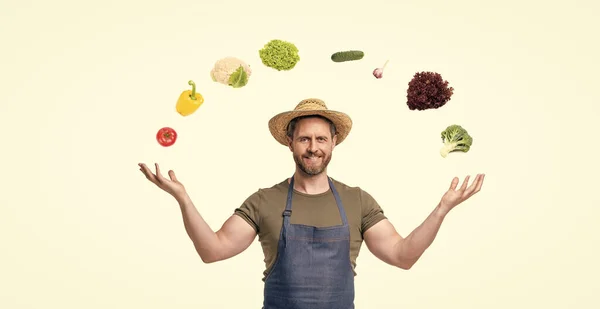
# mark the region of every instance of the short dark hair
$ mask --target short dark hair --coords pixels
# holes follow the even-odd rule
[[[297,124],[298,121],[302,119],[311,118],[318,118],[322,119],[328,123],[329,123],[330,127],[330,131],[332,138],[336,135],[337,131],[334,123],[329,119],[323,116],[319,115],[306,115],[304,116],[300,116],[292,119],[289,123],[287,127],[287,135],[289,138],[293,138],[293,134],[295,131]]]

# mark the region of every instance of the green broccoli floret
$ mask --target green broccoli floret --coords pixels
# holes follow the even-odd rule
[[[450,152],[455,152],[460,151],[465,153],[469,151],[471,146],[472,146],[473,140],[472,136],[460,125],[453,124],[453,125],[448,126],[445,130],[441,132],[441,137],[444,144],[440,151],[441,156],[445,158]]]
[[[258,52],[263,64],[279,71],[293,69],[300,60],[298,53],[299,51],[297,47],[292,43],[277,39],[275,39],[270,41]]]

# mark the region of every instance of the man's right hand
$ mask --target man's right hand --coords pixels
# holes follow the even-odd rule
[[[143,163],[139,163],[140,169],[147,179],[163,190],[175,197],[181,207],[185,228],[188,235],[194,244],[195,248],[202,260],[206,263],[211,263],[223,260],[228,259],[242,252],[250,246],[257,234],[253,227],[240,217],[234,214],[227,220],[216,233],[211,228],[204,220],[195,207],[187,194],[183,184],[177,180],[175,174],[171,169],[168,173],[170,180],[162,176],[158,164],[155,164],[156,170],[156,175]]]
[[[156,174],[153,174],[151,170],[143,163],[138,163],[140,169],[147,179],[163,190],[170,194],[174,197],[177,198],[185,195],[185,188],[182,183],[178,181],[173,170],[169,170],[168,173],[170,180],[161,175],[159,164],[155,163]]]

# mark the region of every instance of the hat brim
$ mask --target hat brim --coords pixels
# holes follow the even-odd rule
[[[340,144],[346,139],[352,128],[352,120],[346,113],[330,110],[295,110],[280,113],[271,118],[268,123],[270,132],[277,142],[288,147],[287,129],[289,122],[293,119],[302,116],[322,116],[333,122],[336,128],[337,134],[336,145]]]

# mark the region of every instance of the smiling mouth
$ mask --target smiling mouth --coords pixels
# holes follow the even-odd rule
[[[313,156],[311,157],[304,157],[305,160],[311,161],[315,161],[319,159],[320,159],[322,158],[317,156]]]

